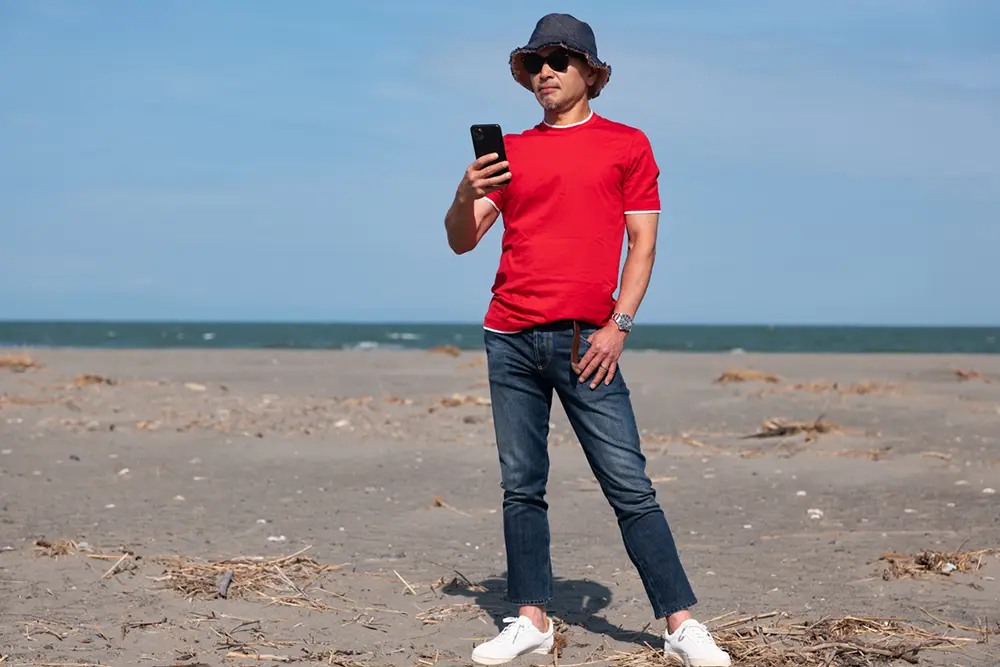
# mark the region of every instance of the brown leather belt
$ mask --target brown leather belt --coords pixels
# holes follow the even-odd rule
[[[576,320],[564,319],[543,324],[537,325],[533,329],[540,331],[564,331],[571,327],[573,332],[573,336],[571,352],[571,361],[574,366],[578,365],[580,360],[581,326],[581,322]]]

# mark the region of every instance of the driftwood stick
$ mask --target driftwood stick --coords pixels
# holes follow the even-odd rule
[[[739,625],[754,621],[773,617],[778,615],[778,611],[773,611],[767,613],[745,617],[740,619],[733,620],[715,627],[712,630],[716,632]]]
[[[394,573],[413,595],[417,595],[417,591],[395,570],[393,570]]]
[[[102,579],[107,579],[114,575],[117,571],[119,567],[126,559],[130,558],[130,554],[123,554],[116,562],[102,577]]]
[[[234,575],[234,570],[228,570],[222,577],[219,583],[219,595],[223,598],[227,598],[229,588],[232,583]]]
[[[919,664],[915,654],[923,645],[905,646],[901,647],[896,650],[888,650],[844,642],[828,642],[809,647],[798,649],[800,653],[811,653],[823,651],[829,649],[849,651],[855,651],[864,654],[871,654],[894,659],[901,659],[913,664]]]
[[[282,662],[287,663],[292,662],[292,658],[288,656],[275,655],[271,654],[247,654],[233,651],[226,654],[226,657],[231,658],[248,659],[261,661]]]

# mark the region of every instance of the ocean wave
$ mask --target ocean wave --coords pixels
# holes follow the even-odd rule
[[[393,340],[419,340],[421,337],[421,335],[415,333],[405,332],[387,332],[387,337]]]
[[[355,343],[346,343],[341,346],[341,349],[348,350],[362,350],[366,351],[381,350],[398,350],[411,349],[407,346],[398,344],[386,344],[373,341],[362,341]]]

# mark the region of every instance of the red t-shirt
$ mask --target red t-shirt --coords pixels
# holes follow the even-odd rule
[[[484,322],[485,328],[506,334],[557,320],[574,319],[603,327],[614,311],[627,213],[659,212],[658,170],[648,138],[642,131],[592,114],[587,120],[569,126],[553,126],[542,123],[522,133],[504,137],[512,178],[508,186],[487,196],[503,216],[502,251],[491,300]]]

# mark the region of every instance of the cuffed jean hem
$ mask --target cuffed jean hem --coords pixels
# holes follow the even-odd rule
[[[697,605],[698,602],[696,598],[692,597],[690,603],[682,604],[663,610],[654,610],[654,617],[657,619],[665,618],[675,613],[689,609]]]
[[[509,604],[521,606],[547,606],[552,602],[552,598],[541,600],[517,600],[504,596],[503,600]]]

